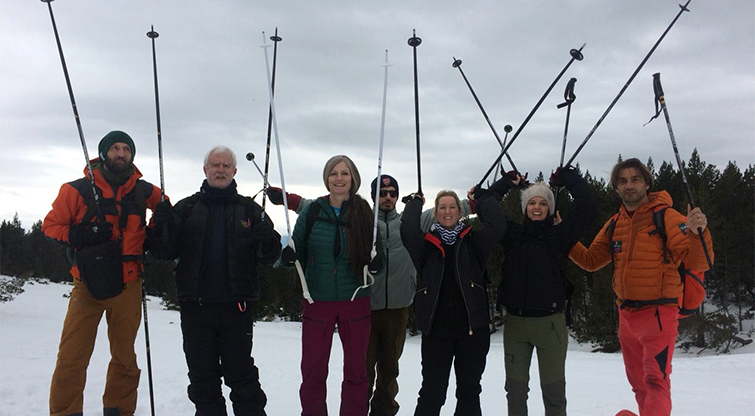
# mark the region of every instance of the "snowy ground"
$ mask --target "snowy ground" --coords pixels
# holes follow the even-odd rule
[[[64,297],[71,285],[32,283],[24,286],[25,292],[11,302],[0,305],[0,415],[47,415],[49,385],[56,357],[59,338],[68,300]],[[751,415],[755,406],[755,346],[752,344],[729,355],[701,357],[678,353],[674,358],[672,395],[675,415]],[[567,361],[568,414],[584,416],[612,416],[621,408],[637,409],[625,376],[620,354],[589,353],[589,347],[572,342]],[[301,351],[299,323],[256,323],[254,330],[254,354],[261,373],[261,381],[269,399],[267,413],[272,416],[299,414],[298,388],[300,381],[299,364]],[[151,298],[148,304],[156,409],[156,415],[193,415],[193,406],[186,396],[187,372],[181,345],[181,336],[178,312],[162,310],[158,299]],[[483,384],[483,414],[505,415],[504,373],[502,362],[502,336],[499,331],[493,337]],[[420,337],[409,337],[401,363],[399,403],[403,406],[399,415],[412,415],[420,382]],[[109,355],[104,320],[90,365],[85,396],[85,415],[101,414],[101,398]],[[330,364],[329,391],[329,410],[331,415],[338,415],[342,355],[336,335]],[[137,415],[148,415],[150,411],[143,330],[136,343],[142,372]],[[543,415],[535,363],[531,384],[530,415]],[[452,415],[455,402],[452,390],[442,415]]]

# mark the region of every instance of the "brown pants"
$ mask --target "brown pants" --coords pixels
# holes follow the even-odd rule
[[[97,330],[104,311],[106,316],[111,357],[107,372],[106,385],[102,400],[104,408],[119,408],[121,416],[133,415],[136,407],[140,371],[137,365],[134,343],[141,320],[141,280],[129,282],[119,296],[105,300],[95,300],[88,292],[84,284],[78,279],[74,279],[74,287],[71,293],[67,312],[63,327],[55,371],[52,378],[50,393],[50,415],[55,416],[63,416],[82,412],[87,368],[94,348]]]
[[[368,396],[371,406],[370,415],[396,415],[399,409],[399,405],[395,398],[399,390],[397,379],[399,374],[399,359],[402,354],[405,341],[408,316],[408,307],[372,311],[372,325],[370,339],[367,354],[367,374],[370,385]]]

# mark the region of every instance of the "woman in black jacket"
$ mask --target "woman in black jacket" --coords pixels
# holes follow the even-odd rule
[[[568,336],[564,309],[571,291],[571,286],[564,273],[569,251],[597,215],[597,203],[586,181],[572,168],[561,168],[551,177],[550,184],[555,187],[565,186],[574,199],[575,206],[568,218],[554,222],[555,197],[546,184],[539,182],[522,191],[521,201],[524,217],[521,225],[509,220],[506,235],[501,241],[504,251],[501,282],[498,289],[498,303],[506,309],[504,324],[504,345],[508,415],[527,415],[529,371],[533,350],[537,351],[541,386],[546,416],[566,415],[565,379],[565,364]],[[521,181],[518,176],[514,183],[504,179],[496,190],[503,194]]]
[[[428,234],[420,229],[420,218],[424,197],[416,195],[406,206],[401,223],[401,238],[411,257],[417,272],[417,290],[414,302],[417,328],[422,331],[422,384],[414,415],[438,415],[445,400],[451,366],[453,362],[457,383],[456,396],[457,402],[455,415],[480,415],[480,382],[490,344],[488,304],[484,271],[488,255],[505,233],[506,222],[494,193],[478,188],[474,194],[477,212],[483,222],[483,227],[475,229],[461,222],[461,205],[458,197],[454,191],[440,191],[436,197],[434,213],[436,221]]]

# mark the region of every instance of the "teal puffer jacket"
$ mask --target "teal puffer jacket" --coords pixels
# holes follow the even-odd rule
[[[347,228],[345,224],[345,219],[349,206],[348,200],[344,202],[337,219],[334,209],[330,205],[326,195],[312,202],[320,205],[319,219],[313,223],[309,236],[305,236],[306,230],[307,214],[313,204],[308,204],[299,214],[293,233],[293,238],[298,256],[304,271],[310,294],[315,301],[341,301],[350,299],[358,287],[362,285],[362,275],[354,273],[350,266],[350,259],[347,253]],[[358,290],[357,298],[370,295],[370,288]]]

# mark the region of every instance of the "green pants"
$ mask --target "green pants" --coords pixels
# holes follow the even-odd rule
[[[370,401],[370,415],[396,415],[399,409],[399,405],[395,399],[399,390],[397,380],[399,373],[399,359],[402,354],[405,341],[408,316],[408,307],[372,311],[372,324],[369,344],[367,354],[367,377],[370,385],[370,389],[367,396]]]
[[[567,350],[568,336],[564,313],[557,313],[546,317],[523,317],[507,314],[504,323],[504,347],[508,409],[509,416],[524,416],[528,414],[527,408],[530,374],[530,366],[534,349],[536,348],[542,393],[546,416],[559,416],[566,415],[565,376],[565,362]]]

